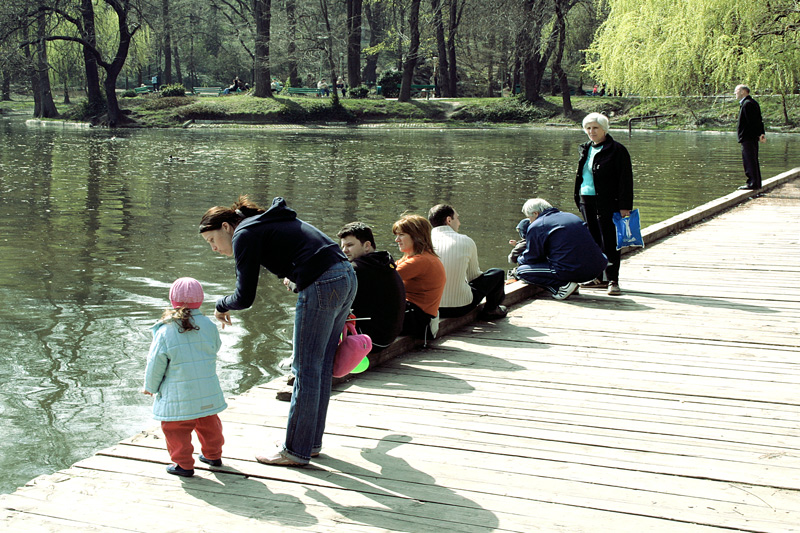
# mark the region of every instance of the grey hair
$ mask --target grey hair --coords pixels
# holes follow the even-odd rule
[[[587,124],[595,122],[607,133],[609,129],[609,120],[604,114],[594,112],[587,115],[583,120],[582,125],[585,130]]]
[[[545,200],[541,198],[534,198],[526,201],[522,208],[523,214],[527,217],[531,217],[535,214],[540,214],[547,209],[552,208],[551,204]]]
[[[749,87],[743,84],[739,84],[735,89],[741,89],[745,91],[749,94],[751,92]]]

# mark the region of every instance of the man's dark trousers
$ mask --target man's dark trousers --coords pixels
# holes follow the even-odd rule
[[[749,139],[741,141],[741,147],[744,170],[747,177],[746,187],[753,189],[760,189],[762,185],[761,175],[758,161],[759,139]]]

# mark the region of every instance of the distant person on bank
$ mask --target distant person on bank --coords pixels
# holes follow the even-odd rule
[[[357,293],[352,305],[352,312],[356,317],[356,328],[371,338],[373,347],[371,353],[381,351],[394,341],[402,329],[406,305],[405,287],[394,260],[388,252],[377,250],[373,232],[369,226],[361,222],[351,222],[342,227],[337,236],[340,240],[341,249],[353,265],[358,281]]]
[[[219,298],[216,303],[215,317],[225,326],[231,324],[230,311],[250,308],[254,302],[261,268],[265,268],[294,287],[298,293],[294,321],[292,370],[295,377],[284,443],[269,455],[255,457],[259,463],[288,466],[303,466],[320,453],[331,391],[334,357],[342,331],[356,293],[357,281],[353,268],[337,244],[321,231],[300,219],[281,197],[274,198],[271,206],[265,210],[244,196],[230,207],[216,206],[208,209],[201,219],[199,231],[214,252],[235,258],[236,288],[233,294]]]
[[[608,264],[608,260],[594,240],[585,222],[575,215],[555,209],[544,199],[537,198],[526,201],[522,209],[523,214],[531,221],[526,232],[526,248],[519,258],[519,265],[516,270],[517,277],[525,282],[545,287],[556,300],[565,300],[578,290],[579,283],[599,277]]]
[[[480,315],[481,319],[491,320],[506,317],[507,309],[501,305],[504,298],[505,271],[496,267],[483,272],[479,268],[477,247],[473,239],[460,233],[460,218],[454,207],[447,204],[438,204],[430,209],[428,219],[432,226],[432,238],[433,248],[444,266],[446,274],[446,281],[438,314],[442,318],[450,318],[463,316],[478,306],[485,297],[486,303]]]
[[[200,461],[216,467],[222,466],[221,458],[224,441],[219,413],[227,407],[216,371],[216,358],[221,342],[217,326],[199,310],[204,299],[204,294],[201,284],[193,278],[184,277],[174,281],[169,292],[169,299],[172,307],[165,310],[161,318],[152,328],[153,336],[145,372],[144,394],[154,396],[153,417],[160,422],[172,463],[166,469],[169,474],[185,477],[194,476],[192,432],[196,433],[201,445]]]
[[[750,96],[750,88],[744,85],[739,85],[735,88],[734,95],[739,100],[740,108],[737,124],[737,137],[741,147],[744,170],[747,178],[746,184],[737,188],[741,190],[756,190],[761,188],[762,182],[758,157],[759,143],[766,143],[765,129],[759,104]]]
[[[398,272],[404,283],[406,295],[406,307],[402,334],[413,336],[417,338],[427,339],[428,330],[435,336],[435,331],[430,329],[431,321],[437,317],[446,279],[445,269],[434,250],[431,238],[431,225],[427,219],[418,215],[405,215],[393,224],[392,231],[399,249],[404,255],[397,262]]]
[[[633,182],[631,158],[626,148],[615,140],[608,134],[609,122],[607,117],[599,113],[591,113],[583,119],[583,128],[590,140],[581,145],[574,189],[574,199],[595,241],[608,259],[608,265],[604,274],[582,285],[587,288],[606,288],[609,295],[620,295],[619,276],[621,255],[617,247],[616,229],[613,220],[613,213],[619,212],[622,217],[628,216],[633,208]]]

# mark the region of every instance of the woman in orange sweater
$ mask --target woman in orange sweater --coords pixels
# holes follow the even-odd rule
[[[444,266],[434,251],[431,239],[431,226],[427,218],[417,215],[406,215],[393,224],[392,230],[399,248],[404,255],[397,263],[397,270],[405,285],[406,297],[406,309],[402,333],[425,339],[425,332],[432,319],[436,317],[446,281],[446,276]]]

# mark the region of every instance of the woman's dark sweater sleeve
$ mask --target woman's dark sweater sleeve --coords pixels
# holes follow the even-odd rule
[[[247,233],[234,234],[233,245],[237,278],[234,294],[219,298],[216,303],[216,310],[223,313],[232,310],[250,309],[255,299],[261,266],[260,257],[260,247],[256,239],[247,239]]]

